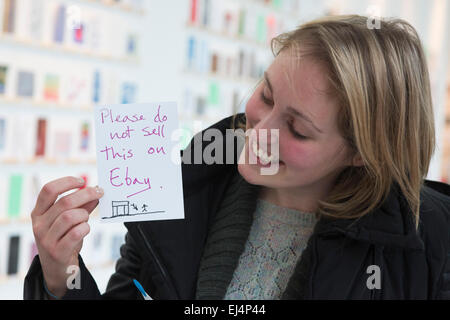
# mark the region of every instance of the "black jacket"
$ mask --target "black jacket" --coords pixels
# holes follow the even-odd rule
[[[385,202],[378,209],[358,220],[340,220],[325,218],[319,220],[283,296],[287,299],[450,299],[450,186],[443,183],[426,180],[421,193],[421,218],[419,232],[415,232],[413,220],[398,189],[394,186]],[[65,299],[142,299],[131,279],[137,279],[154,299],[195,299],[199,268],[208,233],[230,179],[238,173],[236,164],[182,164],[182,169],[185,216],[183,220],[124,223],[128,230],[115,273],[111,276],[105,293],[101,295],[94,280],[80,257],[81,279],[81,289],[68,290]],[[25,279],[24,299],[45,299],[42,281],[42,272],[38,256],[33,261]],[[371,265],[379,266],[381,273],[381,289],[368,289],[367,284],[368,275],[367,268]],[[224,132],[231,124],[231,116],[211,126]],[[182,154],[187,156],[193,142]],[[224,156],[230,147],[224,143]]]

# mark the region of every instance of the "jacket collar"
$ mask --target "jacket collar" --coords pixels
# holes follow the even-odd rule
[[[340,219],[324,216],[320,218],[315,227],[314,233],[319,236],[325,236],[335,234],[342,234],[347,237],[355,240],[367,242],[383,246],[398,247],[410,250],[424,250],[424,243],[421,238],[419,233],[416,229],[412,213],[397,185],[393,184],[387,197],[382,204],[371,212],[360,218],[354,219]],[[256,202],[258,192],[260,187],[252,185],[247,182],[242,177],[243,183],[241,190],[252,188],[255,196],[252,201]],[[431,209],[427,198],[424,191],[422,191],[420,212],[425,212]]]
[[[355,240],[367,242],[383,246],[398,247],[410,250],[424,250],[424,244],[419,233],[416,229],[412,212],[409,207],[397,184],[394,183],[384,202],[376,209],[362,217],[354,219],[339,219],[331,217],[322,216],[317,223],[314,232],[317,236],[325,236],[335,234],[342,234],[347,237]],[[423,188],[421,195],[421,200],[420,212],[425,212],[431,210],[426,193]],[[250,185],[243,179],[245,184]]]
[[[409,250],[424,250],[424,244],[419,233],[416,229],[412,212],[406,202],[406,201],[397,184],[394,183],[386,199],[380,206],[364,216],[358,219],[336,219],[328,217],[322,217],[315,228],[318,235],[324,235],[332,233],[341,233],[350,238],[384,246],[398,247]],[[429,205],[422,188],[420,212],[424,212],[429,210]]]

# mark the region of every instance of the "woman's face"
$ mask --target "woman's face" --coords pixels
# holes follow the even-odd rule
[[[337,122],[338,105],[334,98],[326,94],[328,87],[325,70],[320,65],[308,58],[302,58],[299,63],[294,61],[287,52],[281,52],[266,71],[264,81],[259,85],[246,105],[247,130],[254,129],[257,137],[261,129],[266,129],[269,135],[271,129],[279,129],[279,167],[277,173],[272,175],[261,174],[262,166],[254,161],[249,163],[248,159],[255,139],[247,135],[244,149],[247,160],[242,164],[244,151],[241,155],[238,167],[240,174],[250,183],[271,188],[302,188],[325,189],[330,188],[339,172],[351,164],[346,143],[338,131]],[[258,138],[255,146],[263,150],[269,158],[276,147],[272,148],[270,136],[264,139]],[[263,155],[262,163],[268,160]]]

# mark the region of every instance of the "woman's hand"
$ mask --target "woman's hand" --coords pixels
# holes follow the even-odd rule
[[[58,196],[70,190],[82,187],[85,183],[83,179],[72,177],[65,177],[47,183],[41,190],[31,215],[33,230],[45,281],[48,289],[55,295],[60,297],[64,295],[67,289],[66,281],[69,274],[66,273],[68,267],[72,265],[79,266],[78,255],[82,247],[83,240],[90,230],[88,223],[89,215],[98,204],[98,199],[103,196],[103,190],[98,187],[89,187],[76,191],[57,200]]]

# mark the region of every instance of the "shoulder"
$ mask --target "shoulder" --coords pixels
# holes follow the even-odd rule
[[[429,263],[430,272],[434,274],[437,282],[435,294],[433,296],[439,298],[450,299],[450,186],[441,182],[426,180],[421,192],[421,206],[420,219],[421,235],[425,245]]]
[[[450,249],[450,186],[444,183],[436,181],[425,180],[420,193],[420,210],[419,229],[420,235],[429,254],[435,258],[440,257],[446,257]]]
[[[436,181],[426,180],[421,190],[421,216],[425,219],[429,217],[430,223],[433,223],[430,221],[434,221],[437,223],[446,223],[450,228],[450,185]]]
[[[444,183],[436,181],[426,180],[421,190],[420,197],[421,202],[420,207],[420,219],[422,231],[428,233],[432,237],[436,238],[437,237],[449,243],[450,227],[450,186]]]

